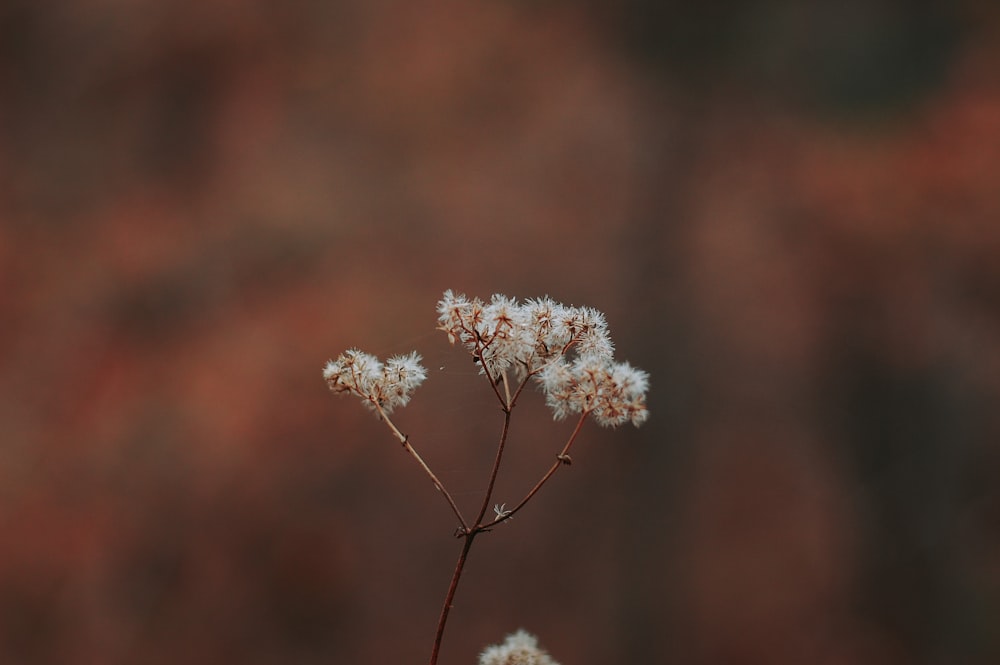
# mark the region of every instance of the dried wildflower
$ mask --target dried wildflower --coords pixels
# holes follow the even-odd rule
[[[494,295],[489,304],[448,290],[438,304],[439,328],[447,333],[450,341],[464,346],[482,366],[483,371],[494,377],[513,366],[519,377],[536,376],[556,419],[572,413],[590,413],[600,425],[614,427],[630,421],[637,426],[646,420],[648,413],[645,403],[649,375],[624,363],[613,363],[613,347],[604,314],[594,308],[565,306],[547,297],[522,304],[503,295]],[[575,356],[572,361],[565,358],[571,351]]]
[[[504,643],[487,647],[481,654],[479,660],[479,665],[559,665],[546,652],[538,647],[536,637],[523,630],[519,630],[507,637]]]
[[[538,373],[552,360],[574,349],[576,354],[612,357],[613,349],[604,315],[596,309],[565,306],[547,297],[520,303],[501,294],[494,295],[488,305],[477,298],[470,300],[464,295],[448,290],[438,304],[439,328],[447,333],[450,342],[463,345],[492,377],[513,366],[520,378]]]
[[[457,295],[449,290],[438,304],[439,328],[447,332],[451,344],[458,342],[471,353],[475,361],[481,363],[481,370],[494,377],[516,364],[522,368],[534,349],[534,342],[523,308],[514,300],[500,294],[494,295],[488,305],[477,298],[470,301],[465,295]]]
[[[561,419],[572,413],[590,413],[600,425],[614,427],[629,422],[638,427],[649,417],[644,397],[648,388],[648,374],[625,363],[617,363],[602,355],[589,354],[578,357],[571,362],[561,358],[551,363],[539,374],[538,381],[555,418]]]
[[[464,348],[488,378],[502,408],[504,420],[494,462],[477,517],[467,521],[452,496],[404,434],[387,415],[395,407],[407,404],[414,390],[427,378],[417,353],[391,357],[383,363],[377,357],[352,348],[326,364],[322,373],[332,392],[355,394],[381,417],[405,451],[413,457],[449,505],[459,524],[454,534],[464,540],[436,629],[430,663],[436,665],[448,616],[474,538],[520,511],[561,467],[571,464],[569,453],[587,416],[592,416],[602,426],[616,427],[630,421],[636,427],[649,418],[646,403],[648,374],[624,362],[614,362],[614,350],[604,314],[594,308],[566,306],[547,297],[521,302],[501,294],[493,295],[488,302],[448,290],[437,304],[438,328],[446,333],[450,342]],[[520,501],[508,509],[506,503],[493,504],[493,519],[486,518],[508,436],[512,409],[531,379],[538,385],[556,419],[579,413],[579,420],[550,467]],[[508,636],[504,643],[486,648],[480,656],[479,665],[557,665],[530,634],[520,630]]]
[[[421,357],[415,352],[400,356],[390,357],[384,365],[376,356],[355,349],[351,349],[341,354],[336,360],[328,361],[323,370],[323,375],[331,391],[338,393],[351,393],[360,397],[366,405],[374,409],[379,407],[388,414],[397,406],[406,406],[413,392],[426,378],[426,371],[420,364]]]

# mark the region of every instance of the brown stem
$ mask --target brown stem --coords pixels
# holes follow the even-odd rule
[[[459,522],[463,532],[469,532],[469,527],[456,503],[451,495],[416,450],[408,441],[408,436],[403,434],[388,417],[380,404],[373,400],[376,410],[406,451],[417,461],[439,492],[443,495]]]
[[[474,526],[463,533],[464,541],[448,590],[438,623],[429,665],[436,665],[447,620],[473,541],[476,535],[509,518],[526,504],[556,472],[561,465],[570,463],[568,453],[578,435],[589,412],[582,413],[580,418],[554,464],[514,509],[505,513],[486,525],[481,524],[488,505],[509,429],[510,411],[505,408],[505,419],[497,454],[491,474],[490,481],[483,504]]]
[[[473,353],[473,357],[480,365],[483,372],[487,378],[495,395],[502,406],[506,409],[509,407],[509,399],[505,401],[504,397],[500,392],[498,385],[500,378],[492,375],[484,359],[484,352],[490,343],[485,342],[478,330],[470,331],[476,337],[476,344]]]
[[[555,473],[560,467],[571,463],[568,453],[576,439],[589,412],[585,411],[581,415],[574,429],[562,450],[557,456],[556,460],[553,464],[537,483],[517,505],[509,511],[505,511],[502,515],[498,515],[495,519],[483,528],[489,528],[512,517],[516,513],[522,509],[528,502]]]
[[[457,589],[475,536],[496,524],[509,518],[523,507],[541,488],[558,469],[561,465],[570,463],[568,452],[580,431],[588,412],[582,414],[567,442],[557,457],[557,461],[514,509],[501,515],[485,526],[483,522],[495,485],[509,432],[511,413],[515,402],[525,386],[530,375],[521,382],[512,395],[506,372],[502,372],[499,377],[494,378],[484,364],[483,369],[504,411],[504,420],[496,454],[480,509],[473,526],[469,527],[449,494],[408,442],[408,440],[385,415],[379,404],[375,403],[377,409],[402,444],[419,462],[439,490],[443,493],[462,525],[460,533],[463,543],[439,618],[429,663],[433,665],[437,663],[444,632]],[[505,393],[500,393],[498,384],[502,378]]]
[[[445,628],[459,582],[474,538],[478,531],[474,529],[466,532],[464,536],[464,542],[448,589],[439,620],[431,653],[429,665],[436,665]]]
[[[473,528],[477,530],[480,526],[488,508],[498,474],[506,441],[508,437],[511,414],[511,409],[508,407],[504,409],[504,422],[496,454],[483,500]]]
[[[480,509],[473,526],[469,529],[463,521],[463,533],[464,541],[442,609],[436,632],[429,665],[436,665],[445,628],[457,588],[475,536],[484,530],[482,522],[492,496],[509,432],[512,402],[506,373],[501,374],[504,385],[505,400],[500,394],[496,384],[500,383],[490,376],[487,369],[487,377],[493,386],[498,398],[503,402],[504,419],[496,454]]]

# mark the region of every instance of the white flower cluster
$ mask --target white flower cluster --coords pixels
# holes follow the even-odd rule
[[[555,419],[561,419],[570,414],[588,412],[602,426],[616,427],[630,421],[637,428],[649,417],[644,397],[648,388],[648,374],[625,363],[615,363],[607,359],[592,355],[583,355],[571,361],[560,358],[546,366],[538,377],[548,405],[553,411]]]
[[[507,637],[504,643],[487,647],[481,654],[479,660],[479,665],[559,665],[547,653],[539,648],[537,644],[537,638],[523,630],[519,630]]]
[[[600,425],[615,427],[629,421],[638,426],[649,417],[644,398],[648,388],[648,374],[625,363],[614,363],[613,349],[604,314],[592,308],[566,306],[546,297],[521,303],[502,295],[494,295],[488,304],[448,290],[438,305],[439,329],[445,331],[453,344],[457,342],[466,348],[493,380],[512,367],[519,378],[535,376],[557,420],[575,412],[591,414]],[[572,359],[566,356],[572,349]]]
[[[533,373],[574,346],[580,355],[592,354],[611,358],[613,350],[604,315],[595,309],[567,307],[547,297],[522,303],[499,294],[494,295],[488,305],[477,298],[470,300],[465,296],[448,290],[438,304],[439,328],[447,333],[451,343],[460,342],[482,364],[483,370],[495,378],[501,372],[513,366],[520,377]]]
[[[350,393],[361,397],[364,403],[372,409],[379,407],[386,413],[390,413],[395,406],[406,406],[412,393],[426,378],[426,370],[420,363],[421,357],[415,352],[400,356],[390,357],[384,364],[375,356],[356,349],[351,349],[341,354],[336,360],[328,361],[323,370],[323,376],[331,390],[336,393]]]

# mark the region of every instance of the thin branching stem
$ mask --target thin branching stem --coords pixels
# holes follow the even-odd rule
[[[500,381],[500,377],[495,377],[490,371],[484,358],[484,353],[490,343],[484,341],[478,330],[471,331],[475,335],[476,343],[475,349],[473,355],[474,359],[479,363],[483,372],[486,376],[494,393],[498,400],[505,409],[509,408],[509,392],[507,401],[505,400],[499,389],[498,385]]]
[[[482,528],[489,528],[512,517],[516,513],[522,509],[541,488],[557,471],[560,467],[571,463],[568,453],[576,439],[589,412],[584,411],[581,415],[573,431],[562,450],[557,456],[556,460],[548,470],[529,492],[514,508],[499,515],[491,522]]]
[[[436,665],[445,628],[447,621],[464,567],[475,536],[479,532],[475,530],[467,531],[464,537],[463,544],[447,593],[442,609],[437,628],[430,658],[429,665]]]
[[[450,493],[387,414],[393,407],[407,404],[411,393],[427,376],[417,353],[390,358],[384,365],[375,357],[353,348],[325,366],[323,374],[333,392],[351,392],[368,401],[408,454],[413,457],[445,499],[460,525],[455,535],[463,541],[441,610],[430,656],[430,665],[437,663],[447,622],[475,537],[517,514],[541,489],[563,465],[571,464],[570,452],[588,415],[595,414],[600,425],[617,425],[629,419],[637,425],[646,420],[645,393],[649,375],[624,363],[614,363],[604,316],[596,310],[563,306],[547,298],[520,304],[498,294],[489,305],[447,292],[439,305],[439,328],[447,332],[451,342],[460,341],[484,374],[503,412],[503,421],[487,483],[474,521],[467,521]],[[505,510],[505,504],[495,507],[496,517],[487,518],[510,432],[512,411],[531,379],[536,378],[557,414],[582,409],[580,417],[553,464],[511,510]],[[588,351],[568,361],[567,352],[578,343]]]
[[[504,409],[504,418],[503,425],[494,461],[489,478],[480,509],[477,515],[473,529],[478,530],[481,525],[489,505],[495,485],[509,432],[509,428],[511,416],[511,411],[509,407]]]
[[[496,453],[482,503],[474,524],[471,528],[465,527],[463,534],[463,544],[441,612],[436,632],[430,661],[430,665],[436,664],[444,632],[457,588],[475,536],[484,530],[482,523],[492,496],[510,429],[512,402],[507,373],[503,371],[500,376],[504,385],[505,401],[502,397],[504,418]],[[501,381],[492,379],[487,370],[487,377],[497,393],[497,397],[501,397],[496,384]]]
[[[507,401],[511,410],[515,406],[520,395],[528,384],[530,379],[537,374],[541,370],[527,371],[527,367],[525,367],[525,375],[514,390],[512,395],[508,386],[504,385],[507,389]]]
[[[415,459],[430,479],[438,491],[443,495],[459,522],[463,532],[469,532],[469,526],[451,495],[409,441],[409,437],[400,431],[377,402],[372,400],[376,410],[406,451]]]

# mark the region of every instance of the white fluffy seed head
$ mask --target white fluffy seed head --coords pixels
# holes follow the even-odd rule
[[[648,411],[645,403],[648,386],[648,375],[626,363],[616,363],[602,355],[591,354],[577,357],[571,363],[562,358],[550,363],[536,377],[556,420],[572,414],[590,413],[601,426],[616,427],[627,422],[639,427],[648,417]]]
[[[376,356],[354,349],[349,349],[333,360],[327,362],[323,370],[323,375],[331,391],[338,393],[350,393],[360,397],[365,404],[373,409],[380,407],[387,414],[396,407],[407,405],[413,392],[426,378],[426,370],[420,364],[421,357],[415,352],[389,358],[384,365]]]
[[[479,660],[479,665],[559,665],[547,653],[538,646],[537,638],[523,630],[519,630],[507,636],[503,643],[487,647],[481,654]]]
[[[448,290],[438,304],[439,328],[446,332],[451,342],[461,344],[492,378],[512,368],[519,379],[535,376],[557,420],[573,413],[591,413],[600,425],[615,427],[628,421],[638,426],[649,416],[644,402],[649,376],[627,364],[613,362],[614,349],[605,315],[594,308],[566,306],[546,296],[521,303],[502,294],[494,294],[487,304],[477,298],[471,299]]]
[[[627,422],[639,427],[648,417],[646,402],[648,374],[625,363],[613,362],[613,347],[605,316],[594,308],[565,306],[547,297],[520,302],[501,294],[494,294],[488,303],[448,290],[437,304],[438,328],[446,332],[451,342],[463,346],[493,379],[511,369],[521,381],[534,376],[556,420],[577,413],[591,415],[602,426],[616,427]],[[371,408],[388,412],[409,402],[413,392],[428,376],[417,352],[391,357],[383,364],[377,357],[356,349],[349,349],[323,367],[323,377],[334,393],[353,393]]]

